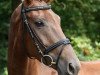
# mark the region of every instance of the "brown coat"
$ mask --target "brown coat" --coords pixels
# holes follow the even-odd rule
[[[57,71],[52,68],[51,68],[41,63],[38,60],[35,59],[34,61],[33,59],[30,59],[33,64],[28,65],[31,67],[33,67],[32,69],[33,69],[33,71],[31,70],[33,72],[34,75],[58,75]],[[30,69],[30,68],[29,68]],[[30,70],[29,70],[30,71]]]
[[[100,75],[100,61],[92,61],[88,62],[81,62],[81,68],[78,75]]]

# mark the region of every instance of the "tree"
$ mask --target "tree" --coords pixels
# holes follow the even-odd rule
[[[11,0],[0,0],[0,75],[4,75],[8,72],[4,71],[6,70],[7,62],[7,53],[8,39],[8,35],[9,23],[11,11]]]
[[[89,60],[98,59],[96,58],[100,59],[100,0],[62,0],[64,1],[60,0],[56,0],[57,3],[53,4],[54,5],[54,9],[60,16],[62,20],[62,27],[65,34],[72,40],[73,46],[78,56],[81,60]],[[63,1],[63,5],[65,8],[66,9],[62,9],[63,7],[62,7],[57,4],[62,4]]]

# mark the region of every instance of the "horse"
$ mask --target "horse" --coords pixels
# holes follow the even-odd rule
[[[78,75],[100,75],[100,61],[80,61],[81,67],[79,72]],[[36,68],[34,72],[35,75],[46,75],[49,74],[49,75],[58,75],[57,71],[55,71],[55,70],[47,66],[44,66],[44,64],[42,64],[42,63],[38,62],[38,60],[36,60],[34,62],[37,63],[35,64],[36,65],[35,67],[37,67],[37,69]],[[35,73],[38,73],[38,74],[35,74]],[[31,60],[31,59],[30,60]],[[37,65],[36,64],[37,64]]]
[[[30,66],[32,66],[33,72],[32,73],[33,75],[58,75],[58,72],[55,69],[51,68],[51,67],[47,66],[37,60],[37,59],[34,59],[34,60],[33,59],[29,59],[31,61],[32,64]],[[30,68],[29,68],[30,69]],[[30,70],[29,71],[30,71]],[[30,72],[31,73],[31,72]],[[30,75],[30,74],[29,75]]]
[[[100,75],[100,61],[80,61],[81,65],[80,71],[79,71],[78,75]]]
[[[49,73],[54,72],[52,73],[56,73],[55,69],[56,71],[57,69],[58,75],[77,75],[80,68],[80,63],[71,45],[70,41],[64,34],[61,28],[60,21],[60,17],[51,10],[51,5],[50,5],[47,3],[51,1],[49,0],[23,0],[21,4],[16,8],[11,17],[10,27],[9,31],[8,56],[8,75],[35,75],[38,73],[35,73],[38,64],[36,63],[40,62],[49,67],[54,68],[49,70],[51,71]],[[38,62],[36,60],[37,58]],[[44,75],[43,74],[39,74],[42,75]],[[44,74],[45,75],[45,72]],[[47,75],[47,73],[46,74]]]

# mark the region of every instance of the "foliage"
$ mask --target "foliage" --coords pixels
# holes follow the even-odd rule
[[[10,0],[0,0],[0,75],[6,75],[6,72],[3,72],[7,69],[5,68],[7,65],[7,50],[8,40],[7,42],[8,38],[8,34],[9,20],[11,11],[10,10],[10,2],[11,4]]]
[[[100,0],[65,0],[61,1],[63,0],[58,0],[58,3],[57,0],[55,1],[57,2],[53,3],[53,8],[55,11],[55,12],[59,14],[62,20],[62,25],[63,31],[64,31],[66,36],[67,36],[68,38],[69,36],[72,41],[73,46],[80,60],[96,60],[96,59],[100,60],[100,17],[99,19],[100,15]]]
[[[100,60],[100,17],[100,0],[58,0],[58,2],[56,2],[52,3],[53,7],[53,9],[56,13],[60,15],[62,22],[62,27],[64,32],[67,37],[70,37],[71,41],[76,53],[80,60]],[[7,51],[8,39],[8,35],[9,23],[11,12],[11,0],[0,0],[0,75],[7,75],[7,67],[6,69],[7,63]]]
[[[76,53],[80,60],[95,60],[100,59],[100,43],[98,42],[96,42],[94,43],[96,47],[94,47],[91,45],[92,43],[90,39],[85,36],[80,36],[82,37],[78,36],[80,37],[71,37],[73,46],[74,46]]]

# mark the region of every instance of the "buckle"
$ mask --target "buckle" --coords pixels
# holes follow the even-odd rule
[[[43,57],[41,59],[41,63],[42,63],[48,66],[53,66],[51,65],[56,64],[56,62],[54,62],[52,57],[49,55],[43,55]]]

